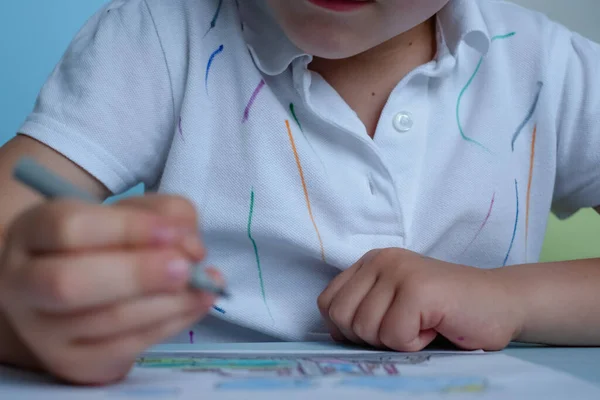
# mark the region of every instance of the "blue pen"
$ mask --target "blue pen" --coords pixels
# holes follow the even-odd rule
[[[89,193],[75,186],[47,169],[30,158],[22,158],[16,165],[13,172],[14,178],[18,181],[50,199],[63,198],[74,198],[93,203],[98,203],[98,200]],[[221,297],[229,297],[227,290],[219,286],[207,273],[203,267],[195,266],[192,272],[190,280],[190,286],[199,290],[206,291]]]

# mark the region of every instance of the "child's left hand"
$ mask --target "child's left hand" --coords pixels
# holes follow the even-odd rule
[[[319,308],[329,327],[334,339],[402,351],[420,351],[432,342],[438,334],[464,349],[500,350],[508,345],[519,333],[525,319],[525,306],[511,290],[510,285],[493,270],[485,270],[434,260],[406,250],[394,248],[370,251],[353,266],[336,277],[318,299]]]

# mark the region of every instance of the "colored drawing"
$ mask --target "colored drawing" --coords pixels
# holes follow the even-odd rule
[[[258,271],[258,275],[261,291],[263,302],[272,320],[273,320],[273,317],[267,302],[262,270],[260,258],[257,244],[255,240],[252,235],[252,223],[254,214],[255,194],[253,190],[251,191],[250,208],[247,227],[247,233],[248,237],[252,244],[255,256]]]
[[[532,105],[523,121],[519,126],[513,136],[511,144],[512,149],[513,153],[515,149],[515,143],[519,137],[522,131],[532,118],[535,113],[539,100],[543,86],[543,82],[537,82],[538,89],[536,94]]]
[[[466,247],[461,254],[461,256],[465,254],[470,248],[473,244],[478,238],[487,224],[492,213],[495,202],[495,198],[496,194],[494,191],[491,201],[487,214],[485,218],[479,228],[476,234],[471,241]]]
[[[397,377],[360,377],[349,379],[344,379],[339,385],[359,389],[377,390],[388,392],[401,392],[415,394],[440,393],[467,393],[484,392],[487,386],[486,380],[479,377],[441,377],[419,376],[401,376]]]
[[[526,205],[526,224],[525,243],[526,261],[527,263],[528,242],[529,222],[531,191],[533,177],[535,156],[535,148],[537,132],[537,124],[533,131],[531,147],[530,164],[529,176],[528,183]]]
[[[503,266],[506,266],[511,252],[513,247],[516,234],[518,226],[519,214],[519,196],[518,183],[516,179],[515,180],[516,202],[516,213],[514,226],[509,248],[505,257],[503,264]]]
[[[283,357],[252,357],[242,358],[226,355],[211,357],[196,357],[190,356],[172,357],[143,357],[137,360],[137,366],[142,368],[165,369],[177,369],[189,373],[209,373],[224,377],[249,378],[273,378],[277,377],[302,378],[365,376],[399,376],[401,367],[405,365],[415,365],[426,364],[430,359],[430,355],[418,354],[400,354],[391,356],[376,356],[372,355],[347,357],[299,357],[295,356]]]
[[[225,46],[221,45],[210,55],[209,60],[208,60],[206,69],[205,78],[205,86],[207,94],[208,94],[208,80],[212,65],[216,56],[223,52]]]
[[[203,38],[207,36],[209,32],[211,32],[216,26],[217,21],[219,17],[223,2],[223,0],[219,0],[216,11],[212,19],[209,27]]]
[[[213,309],[222,314],[226,314],[226,311],[223,309],[215,305],[214,307],[213,305]]]
[[[295,159],[296,163],[298,169],[303,190],[305,197],[307,207],[309,216],[315,230],[319,244],[321,253],[321,259],[326,262],[325,252],[323,243],[320,232],[316,223],[313,213],[307,186],[302,166],[298,152],[295,143],[290,124],[287,119],[285,122],[290,142]]]
[[[245,109],[244,114],[242,121],[243,123],[247,121],[249,118],[250,111],[258,95],[261,91],[265,85],[265,83],[264,79],[261,79],[261,80],[251,96],[251,97]]]
[[[148,399],[168,399],[177,398],[181,393],[181,389],[177,387],[169,387],[146,385],[143,386],[130,387],[117,387],[108,389],[107,392],[110,398]]]
[[[295,105],[292,103],[291,102],[289,106],[291,114],[294,120],[298,126],[301,131],[303,132],[303,129],[301,124],[300,123],[295,111]]]
[[[221,383],[216,386],[216,390],[232,390],[255,391],[269,391],[294,390],[311,389],[315,387],[314,382],[308,379],[278,379],[260,378],[258,379],[250,379],[234,380]]]
[[[472,138],[466,135],[461,121],[460,114],[460,109],[463,98],[465,94],[473,82],[475,78],[478,74],[484,61],[484,56],[481,57],[473,73],[466,84],[461,91],[458,97],[456,108],[456,118],[460,135],[466,141],[473,144],[478,146],[487,152],[491,152],[488,148],[479,142]],[[492,43],[497,40],[510,38],[516,34],[514,31],[510,33],[505,35],[500,35],[492,37],[491,41]]]

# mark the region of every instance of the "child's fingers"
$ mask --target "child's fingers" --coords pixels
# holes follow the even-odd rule
[[[352,328],[355,334],[367,343],[375,347],[383,347],[383,343],[380,339],[380,330],[383,319],[386,313],[394,300],[396,287],[393,282],[388,280],[378,279],[359,306],[354,317]]]
[[[411,291],[402,290],[396,294],[395,299],[385,315],[381,324],[380,332],[379,336],[382,343],[387,347],[397,351],[414,352],[423,350],[426,347],[436,338],[437,332],[431,327],[421,325],[423,311],[421,304]]]
[[[56,376],[72,383],[88,385],[108,384],[120,380],[128,373],[137,357],[151,346],[161,342],[191,326],[206,314],[206,309],[183,314],[175,315],[168,319],[151,326],[147,326],[127,334],[113,337],[107,340],[75,343],[56,352],[53,358],[46,361],[46,365]]]
[[[11,233],[18,246],[32,253],[79,251],[87,249],[144,246],[176,243],[188,234],[189,227],[166,217],[162,217],[145,209],[137,209],[126,207],[108,207],[96,205],[91,205],[75,201],[58,201],[34,209],[24,214],[16,223]]]
[[[355,274],[360,268],[363,265],[358,263],[348,269],[344,271],[335,277],[329,284],[326,288],[320,295],[317,300],[317,304],[320,311],[323,316],[327,315],[329,314],[329,310],[334,299],[338,293],[344,286]]]
[[[353,278],[356,273],[364,266],[367,266],[380,252],[380,250],[371,250],[362,257],[357,262],[334,278],[318,298],[318,305],[321,312],[328,310],[334,298],[340,290],[349,280]]]
[[[201,260],[205,254],[205,250],[200,238],[198,215],[196,209],[192,203],[181,197],[167,195],[151,194],[140,197],[135,197],[127,198],[119,202],[116,206],[124,208],[144,209],[154,214],[162,216],[175,223],[187,232],[180,242],[182,248],[192,259]],[[178,233],[165,231],[165,235],[172,235]]]
[[[61,330],[68,331],[67,336],[79,342],[99,340],[136,331],[143,327],[152,326],[170,319],[175,315],[189,314],[198,311],[208,311],[214,301],[214,297],[207,294],[186,292],[175,294],[161,294],[147,297],[143,297],[97,309],[77,313],[63,314],[43,314],[39,316],[41,322],[51,330]]]
[[[130,207],[138,209],[145,209],[153,213],[179,221],[188,227],[192,230],[197,230],[198,215],[196,210],[192,203],[182,197],[158,194],[148,194],[148,195],[137,197],[130,197],[122,200],[115,204],[118,207]]]
[[[79,311],[89,308],[94,308],[145,295],[163,292],[172,292],[185,288],[190,275],[191,264],[174,250],[166,249],[145,250],[96,253],[75,253],[71,255],[56,255],[37,258],[31,261],[28,267],[19,271],[13,286],[23,300],[42,310],[53,312],[66,312]]]
[[[347,281],[343,287],[337,293],[330,304],[329,309],[325,317],[330,319],[346,338],[355,343],[363,344],[365,342],[353,331],[353,324],[356,312],[358,308],[377,280],[377,276],[374,271],[370,271],[366,268],[362,268],[357,271],[351,279]]]

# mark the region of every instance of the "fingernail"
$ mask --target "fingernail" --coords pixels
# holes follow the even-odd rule
[[[154,240],[161,244],[166,244],[173,243],[179,236],[179,230],[174,228],[168,227],[162,227],[157,229],[153,232],[153,236]]]
[[[206,272],[210,277],[216,281],[216,283],[220,285],[220,286],[224,286],[225,284],[225,280],[222,274],[216,269],[212,267],[208,267],[210,268],[206,268]]]
[[[204,252],[204,248],[202,243],[200,239],[196,233],[192,234],[188,234],[183,240],[182,245],[184,249],[195,257],[201,257]]]
[[[190,262],[186,260],[181,259],[179,260],[174,260],[169,263],[167,269],[170,280],[176,282],[187,281],[190,275],[191,266]]]

